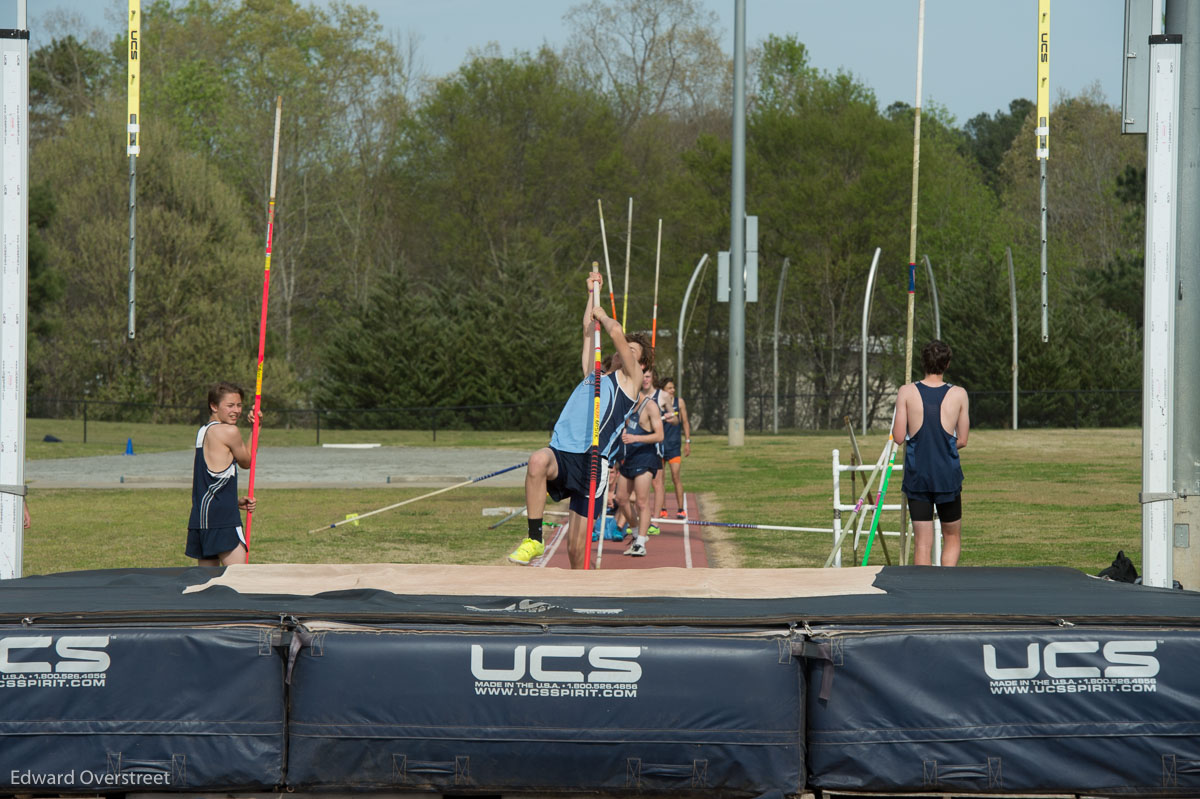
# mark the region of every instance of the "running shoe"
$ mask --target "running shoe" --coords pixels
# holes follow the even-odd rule
[[[625,555],[633,555],[635,550],[640,546],[637,543],[635,538],[628,548],[622,553]],[[644,550],[644,545],[642,545],[642,549]]]
[[[686,519],[687,517],[685,511],[681,510],[676,512],[676,518],[678,519]]]
[[[660,509],[660,512],[659,517],[662,518],[666,518],[668,513],[666,508],[665,507]]]
[[[626,552],[626,554],[637,557],[644,557],[647,553],[645,545],[634,543]]]
[[[660,529],[655,525],[650,525],[647,531],[647,535],[651,535],[651,536],[660,534]]]
[[[544,554],[545,548],[544,543],[540,541],[536,541],[530,538],[525,538],[515,551],[508,556],[509,560],[520,565],[529,565],[532,560],[539,558]]]

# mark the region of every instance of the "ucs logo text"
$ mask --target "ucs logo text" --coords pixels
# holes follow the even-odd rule
[[[517,681],[524,679],[527,671],[530,678],[536,681],[562,683],[637,683],[642,675],[642,667],[636,662],[642,648],[634,646],[594,646],[589,649],[581,645],[541,645],[530,648],[522,644],[510,650],[511,655],[493,654],[488,657],[494,666],[498,660],[504,668],[487,668],[484,664],[484,651],[482,645],[471,645],[471,671],[476,680]],[[591,667],[587,674],[577,669],[585,664]],[[552,660],[557,667],[551,668]]]
[[[1048,643],[1042,652],[1039,643],[1030,643],[1026,650],[1026,665],[1013,667],[998,668],[996,646],[983,644],[983,659],[985,672],[992,680],[1033,679],[1043,672],[1049,678],[1149,678],[1159,674],[1160,662],[1148,653],[1156,651],[1157,642],[1152,640],[1132,640],[1127,641],[1110,641],[1103,644],[1102,658],[1106,665],[1103,671],[1096,665],[1081,665],[1081,661],[1096,663],[1096,658],[1081,657],[1101,651],[1101,643],[1096,641],[1064,641]],[[1074,665],[1066,665],[1073,661]]]
[[[56,644],[52,636],[12,636],[0,638],[0,673],[9,674],[50,673],[98,673],[106,671],[111,663],[110,655],[101,650],[109,645],[109,636],[60,636]],[[43,658],[50,656],[50,651],[41,651],[24,653],[29,659],[22,657],[14,662],[13,658],[20,650],[51,650],[59,658],[53,663]]]

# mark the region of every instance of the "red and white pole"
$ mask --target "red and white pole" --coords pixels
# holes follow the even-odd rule
[[[266,335],[273,233],[282,101],[281,96],[277,96],[275,119],[269,201],[261,316],[254,405],[252,419],[251,461],[248,485],[248,498],[253,499],[256,473],[256,459],[260,429],[261,398],[263,365],[265,354]],[[249,563],[249,550],[253,513],[248,510],[246,521],[246,562]]]

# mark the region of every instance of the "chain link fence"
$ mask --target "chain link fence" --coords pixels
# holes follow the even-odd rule
[[[314,408],[264,409],[263,427],[313,430],[317,445],[323,429],[428,430],[435,441],[439,430],[551,431],[562,406],[562,402],[535,402],[468,405],[382,408]],[[1141,422],[1141,390],[1087,390],[1049,389],[1019,392],[1018,425],[1023,428],[1137,427]],[[197,407],[70,398],[28,397],[27,416],[31,418],[82,419],[85,444],[88,420],[169,424],[201,424],[210,416],[206,410]],[[862,417],[861,400],[846,394],[835,402],[825,395],[792,393],[779,395],[779,429],[783,431],[839,429],[846,415],[858,426]],[[1012,426],[1012,394],[1004,391],[979,391],[970,393],[972,427],[986,429],[1004,429]],[[702,395],[688,401],[691,428],[720,434],[727,430],[724,399]],[[774,429],[776,409],[772,394],[746,395],[746,432],[769,433]],[[875,403],[868,411],[871,427],[881,430],[891,421],[891,400]]]

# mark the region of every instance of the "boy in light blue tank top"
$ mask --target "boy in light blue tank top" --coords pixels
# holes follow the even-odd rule
[[[582,568],[590,536],[586,522],[589,501],[594,503],[596,517],[600,515],[608,472],[607,463],[615,448],[625,417],[633,406],[641,384],[643,364],[649,365],[654,353],[640,333],[627,339],[620,325],[599,307],[593,307],[591,289],[602,284],[600,273],[592,272],[587,279],[588,299],[583,318],[583,341],[581,359],[583,378],[570,395],[555,426],[550,445],[530,455],[525,484],[528,519],[528,536],[508,557],[514,564],[527,565],[543,555],[542,522],[547,494],[556,501],[569,497],[568,554],[572,568]],[[601,377],[601,405],[599,421],[599,443],[601,458],[595,499],[590,496],[590,452],[592,441],[595,382],[594,326],[597,320],[614,344],[613,371]]]

